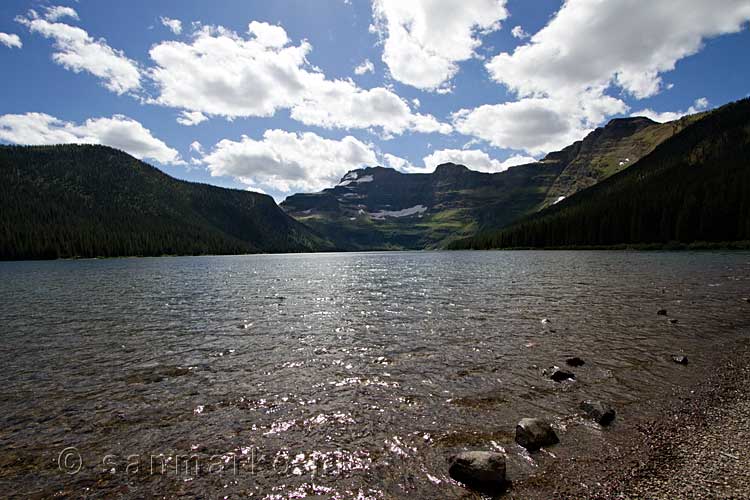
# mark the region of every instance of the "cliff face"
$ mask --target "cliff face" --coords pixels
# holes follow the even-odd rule
[[[466,236],[484,228],[500,227],[534,211],[544,200],[547,190],[561,170],[561,165],[539,163],[511,168],[504,172],[492,174],[473,171],[464,166],[450,163],[438,166],[432,174],[406,174],[390,169],[377,167],[354,170],[346,174],[336,186],[317,193],[292,195],[280,205],[288,213],[333,241],[341,248],[350,250],[365,249],[430,248],[439,247],[457,237]]]
[[[354,170],[346,174],[337,185],[318,193],[298,194],[289,197],[280,205],[286,212],[313,228],[341,248],[354,250],[440,247],[455,239],[486,230],[498,229],[597,183],[626,168],[653,150],[657,145],[681,130],[695,118],[690,117],[661,125],[647,118],[638,117],[613,120],[561,151],[550,153],[540,162],[514,167],[504,172],[492,174],[476,172],[466,166],[449,163],[438,166],[432,174],[406,174],[390,169],[379,167]]]
[[[702,115],[698,114],[675,121],[661,124],[644,117],[613,119],[604,127],[596,129],[581,141],[577,142],[560,152],[550,154],[542,161],[558,161],[564,163],[566,167],[550,188],[545,204],[547,206],[554,203],[562,197],[567,197],[581,190],[591,186],[630,166],[652,151],[660,144],[683,129]]]

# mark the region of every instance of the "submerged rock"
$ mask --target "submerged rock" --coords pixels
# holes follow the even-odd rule
[[[580,407],[587,415],[590,418],[599,424],[605,426],[611,423],[614,419],[616,414],[613,408],[607,404],[600,401],[586,400],[581,403]]]
[[[567,380],[575,380],[575,376],[573,373],[563,370],[556,366],[554,366],[544,371],[545,375],[549,376],[550,379],[556,382],[561,382]]]
[[[682,355],[673,355],[671,358],[673,362],[684,365],[688,365],[688,359],[686,356]]]
[[[669,323],[672,324],[677,324],[678,322],[678,320],[673,318],[671,319],[669,319]]]
[[[584,365],[585,363],[581,358],[577,357],[570,357],[565,361],[568,366],[575,367],[579,367]]]
[[[541,419],[535,418],[523,418],[517,425],[515,439],[516,443],[530,451],[534,451],[544,447],[559,443],[559,439],[552,428],[549,423]]]
[[[665,309],[660,309],[657,311],[657,315],[661,315],[666,316],[667,314],[667,310]]]
[[[505,483],[506,466],[504,454],[482,451],[469,451],[452,456],[449,460],[449,476],[473,489],[484,492],[494,492],[502,489]]]

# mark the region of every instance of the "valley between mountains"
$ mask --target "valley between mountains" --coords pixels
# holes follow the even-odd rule
[[[116,149],[96,145],[0,146],[0,259],[8,260],[101,257],[425,249],[554,248],[689,244],[747,246],[750,230],[750,98],[664,124],[641,117],[614,119],[561,151],[552,152],[536,163],[516,166],[495,174],[471,170],[471,165],[441,164],[431,174],[409,174],[377,166],[350,171],[334,186],[320,192],[293,194],[279,205],[268,195],[178,180]]]

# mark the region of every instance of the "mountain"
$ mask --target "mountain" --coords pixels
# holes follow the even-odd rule
[[[464,166],[449,163],[438,166],[433,174],[405,174],[392,169],[378,167],[355,170],[346,174],[338,185],[317,193],[292,195],[280,205],[285,211],[335,242],[341,248],[351,250],[374,249],[418,249],[435,247],[454,238],[473,234],[484,227],[495,227],[509,223],[526,214],[544,201],[548,188],[561,171],[559,164],[520,166],[498,174],[483,173],[470,170]]]
[[[750,241],[750,99],[744,99],[700,116],[630,167],[613,176],[503,230],[487,233],[455,243],[451,248],[556,247],[609,246],[625,244],[714,243]]]
[[[586,136],[582,141],[578,141],[561,151],[548,155],[543,161],[562,161],[566,165],[563,171],[550,188],[545,206],[549,206],[561,199],[593,185],[628,167],[650,152],[661,143],[701,117],[705,113],[700,113],[665,123],[658,123],[644,117],[619,118],[611,120],[606,126],[598,128]]]
[[[340,248],[350,250],[393,249],[416,249],[441,247],[458,238],[467,237],[483,231],[501,228],[594,184],[626,168],[696,119],[691,117],[664,124],[656,123],[646,117],[616,119],[590,133],[587,137],[560,151],[549,154],[539,162],[513,167],[503,172],[491,174],[473,171],[464,166],[450,163],[438,166],[433,174],[404,174],[392,169],[377,167],[354,170],[346,174],[337,185],[317,193],[294,194],[280,204],[286,212],[328,238]]]
[[[228,189],[174,179],[155,168],[122,152],[108,147],[91,145],[65,145],[61,146],[0,146],[0,259],[14,259],[179,254],[228,254],[266,252],[295,252],[331,249],[331,244],[284,213],[269,196],[245,191]]]

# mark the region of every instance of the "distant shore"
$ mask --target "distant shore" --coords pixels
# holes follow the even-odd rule
[[[677,388],[672,397],[662,402],[655,417],[636,422],[608,435],[609,446],[591,451],[592,456],[578,460],[556,461],[533,477],[515,483],[506,498],[524,498],[593,499],[626,498],[670,499],[679,498],[750,498],[750,361],[750,335],[746,335],[734,346],[728,346],[724,360],[699,383]]]
[[[750,250],[750,241],[738,241],[736,242],[706,242],[682,243],[626,244],[606,246],[577,246],[555,247],[517,247],[482,249],[457,248],[429,249],[379,249],[357,250],[332,250],[321,252],[260,252],[233,254],[229,253],[225,254],[176,254],[97,256],[92,257],[84,256],[78,256],[51,258],[0,259],[0,262],[13,262],[91,260],[134,258],[190,257],[215,257],[265,255],[293,255],[323,253],[327,254],[334,253],[397,252],[448,251],[591,251],[736,251]]]

